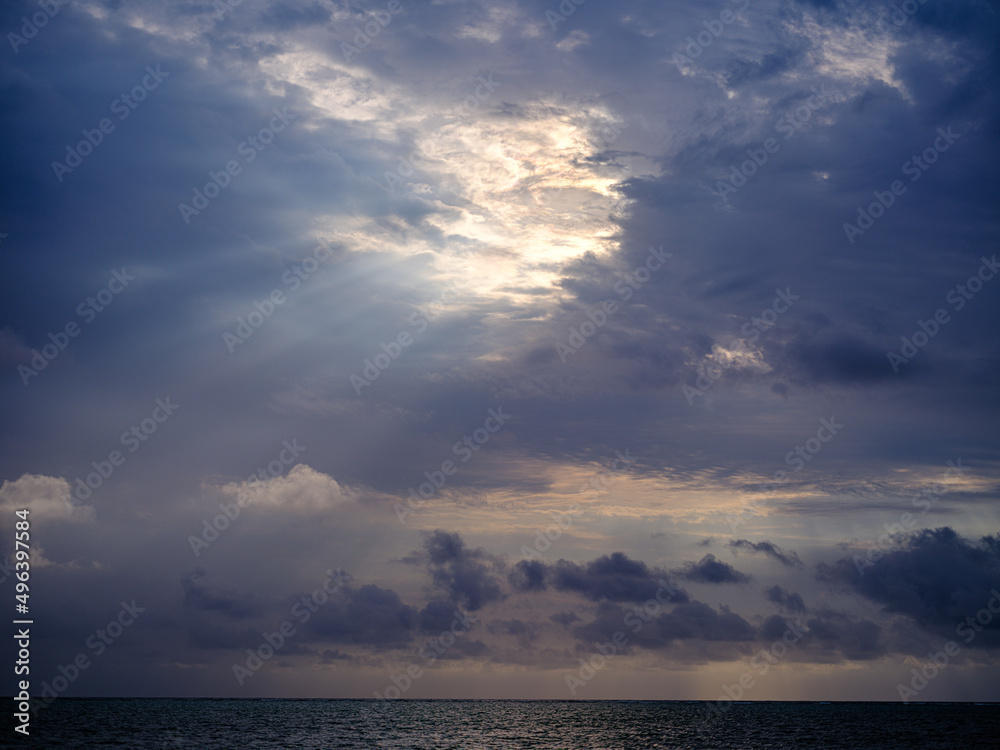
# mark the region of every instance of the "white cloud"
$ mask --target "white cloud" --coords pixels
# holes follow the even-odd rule
[[[46,557],[45,549],[39,546],[33,546],[30,551],[30,561],[31,567],[36,569],[45,567],[54,569],[73,570],[102,570],[107,567],[98,561],[88,561],[72,560],[66,563],[60,563],[52,560]]]
[[[287,475],[266,480],[235,482],[224,485],[220,490],[245,505],[250,505],[277,508],[284,510],[318,510],[332,508],[354,500],[359,495],[354,491],[341,485],[330,476],[317,471],[304,464],[299,464],[291,468]]]
[[[557,49],[564,52],[569,52],[580,46],[590,43],[590,37],[586,32],[579,30],[572,30],[566,37],[556,44]]]
[[[15,510],[26,509],[30,510],[30,520],[49,519],[83,523],[93,522],[95,515],[94,507],[87,505],[76,505],[71,502],[70,483],[63,478],[29,474],[25,474],[16,480],[4,482],[0,489],[0,505],[6,517]]]
[[[899,90],[905,97],[910,98],[906,88],[898,77],[892,59],[901,43],[890,34],[866,23],[846,28],[830,28],[822,25],[809,15],[798,24],[788,24],[789,31],[806,36],[813,45],[809,57],[817,72],[825,76],[830,76],[843,83],[866,87],[873,81],[880,81]]]

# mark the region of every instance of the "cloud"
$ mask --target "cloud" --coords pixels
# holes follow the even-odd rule
[[[508,575],[508,582],[517,591],[544,591],[546,587],[547,566],[543,562],[536,560],[522,560],[515,564],[512,571]]]
[[[102,570],[107,567],[99,561],[77,559],[62,563],[53,561],[47,558],[45,552],[44,548],[38,545],[33,545],[30,550],[30,556],[29,558],[31,567],[36,569],[43,568],[49,568],[69,570]]]
[[[260,20],[266,27],[284,31],[302,26],[323,25],[331,20],[331,11],[317,3],[297,7],[290,7],[285,4],[278,6],[272,6],[260,15]]]
[[[777,604],[783,610],[794,613],[806,613],[806,607],[802,597],[797,593],[787,591],[778,585],[767,588],[764,592],[767,600]]]
[[[574,612],[563,611],[550,615],[551,620],[565,627],[567,627],[573,623],[579,621],[580,619],[579,615]]]
[[[838,652],[844,659],[862,661],[875,659],[888,652],[882,637],[882,630],[879,625],[869,620],[856,617],[847,613],[825,610],[818,616],[806,620],[808,632],[801,642],[802,647],[808,649],[812,646],[814,653],[818,646],[823,660],[830,659],[830,652]]]
[[[438,600],[429,601],[419,614],[419,628],[423,631],[438,633],[448,629],[454,621],[458,607],[455,602]]]
[[[787,660],[830,664],[848,661],[871,661],[891,653],[900,653],[890,645],[890,640],[899,640],[895,633],[872,621],[846,612],[824,608],[805,620],[777,615],[768,616],[760,626],[757,637],[761,643],[772,644],[780,641],[788,646]],[[926,654],[927,644],[922,651],[914,652]]]
[[[349,654],[347,654],[336,649],[325,649],[321,655],[322,661],[325,664],[329,664],[338,661],[351,660],[353,657]]]
[[[726,583],[735,583],[740,584],[749,582],[752,577],[737,570],[727,563],[717,560],[713,554],[709,553],[696,563],[688,561],[682,568],[672,571],[677,576],[682,579],[696,582],[717,584]]]
[[[782,639],[792,624],[787,618],[779,615],[771,615],[765,619],[758,630],[758,639],[763,642]],[[801,625],[797,619],[794,625]]]
[[[828,330],[819,332],[788,343],[780,358],[788,365],[788,379],[798,383],[837,383],[876,382],[894,377],[893,370],[885,366],[886,354],[882,348],[870,342],[863,341],[844,333],[837,333]]]
[[[717,611],[708,605],[697,600],[677,605],[671,612],[661,615],[657,623],[660,635],[668,639],[686,639],[697,638],[707,640],[736,641],[745,641],[754,639],[756,631],[750,623],[724,605]]]
[[[6,480],[0,487],[0,508],[6,517],[10,517],[15,510],[26,509],[30,511],[30,520],[60,520],[76,523],[89,523],[95,520],[95,509],[91,506],[73,503],[71,499],[71,490],[69,482],[62,478],[40,475],[24,474],[16,480]]]
[[[596,559],[587,564],[585,568],[563,560],[557,562],[552,572],[553,584],[557,589],[577,591],[594,600],[625,601],[637,602],[652,599],[663,586],[661,579],[669,578],[665,572],[647,567],[645,563],[629,559],[624,553],[616,552]],[[681,591],[674,595],[676,601],[686,597],[686,593]]]
[[[670,612],[654,611],[642,615],[638,609],[634,610],[611,602],[599,603],[594,619],[573,629],[574,635],[581,641],[589,645],[598,640],[607,640],[619,629],[628,635],[628,645],[654,650],[667,649],[675,642],[696,641],[721,642],[744,642],[754,640],[757,631],[750,623],[724,605],[717,610],[700,601],[690,600],[675,604]]]
[[[411,643],[419,625],[420,615],[414,607],[404,604],[396,592],[373,584],[365,584],[358,588],[344,586],[336,596],[336,600],[320,606],[317,611],[302,627],[303,632],[309,634],[315,641],[362,644],[383,648],[401,648]]]
[[[948,526],[935,529],[924,529],[900,541],[900,547],[872,557],[874,562],[869,561],[867,551],[817,567],[817,580],[839,584],[884,607],[887,612],[905,614],[927,629],[943,633],[954,633],[957,625],[976,615],[991,599],[1000,579],[1000,539],[996,536],[983,538],[978,542],[972,542],[962,537]],[[994,618],[974,642],[977,647],[1000,644],[1000,618]]]
[[[301,626],[301,674],[275,659],[254,680],[254,691],[365,695],[372,668],[404,669],[420,640],[443,632],[457,609],[476,609],[483,642],[464,635],[443,658],[517,659],[528,670],[585,656],[604,627],[615,630],[673,576],[713,598],[702,604],[680,590],[629,643],[657,656],[622,675],[634,692],[710,690],[702,681],[647,688],[676,665],[747,655],[748,621],[759,640],[776,636],[785,619],[811,617],[815,633],[789,650],[789,660],[857,661],[867,669],[807,670],[759,688],[784,699],[811,692],[839,699],[890,684],[873,654],[926,654],[987,603],[996,570],[995,529],[999,280],[990,281],[958,311],[944,294],[971,276],[998,234],[998,15],[982,0],[928,2],[896,29],[888,2],[755,0],[682,70],[671,60],[733,1],[588,3],[553,30],[544,16],[560,2],[408,3],[348,61],[345,49],[380,7],[317,0],[245,1],[221,14],[211,0],[67,3],[18,53],[3,58],[0,126],[17,148],[0,149],[0,249],[8,262],[0,325],[4,450],[0,451],[0,526],[7,530],[16,507],[31,507],[33,560],[46,591],[36,671],[53,675],[125,597],[141,595],[149,613],[74,690],[104,695],[154,684],[161,694],[226,694],[230,663],[288,616],[294,594],[337,563],[359,575]],[[859,573],[838,542],[899,514],[922,485],[936,481],[959,444],[975,467],[933,507],[935,523],[967,538],[903,541]],[[735,540],[728,553],[750,554],[759,585],[728,562],[720,515],[788,464],[782,459],[833,413],[849,427],[771,496],[756,541]],[[563,531],[545,558],[505,558],[539,528],[534,511],[563,510],[579,479],[628,445],[643,456]],[[515,417],[450,478],[437,501],[402,526],[388,508],[436,470],[499,403]],[[63,481],[121,446],[120,437],[169,392],[182,407],[82,506]],[[508,684],[476,667],[440,670],[413,689],[424,694],[482,694]],[[198,558],[214,575],[196,572],[187,538],[220,512],[218,501],[256,503]],[[272,480],[241,482],[292,434],[303,438],[307,462]],[[852,244],[841,229],[899,178],[908,189]],[[933,144],[937,127],[962,135],[915,183],[900,168]],[[147,65],[170,73],[124,120],[108,107],[145,77]],[[798,582],[805,519],[810,553],[829,561],[819,592]],[[934,684],[942,697],[997,696],[950,672]],[[15,32],[40,6],[33,0],[0,5],[0,28]],[[929,341],[896,374],[885,356],[924,331]],[[990,664],[998,620],[978,634],[968,659]],[[187,223],[176,210],[197,190],[218,193]],[[334,681],[320,675],[324,651],[351,655]],[[115,127],[94,148],[76,146],[106,115]],[[126,266],[136,279],[109,298],[109,269]],[[35,352],[49,364],[25,386],[17,371]],[[301,279],[319,237],[337,251]],[[70,149],[92,151],[70,174],[52,173]],[[662,543],[662,529],[694,551],[687,566]],[[624,681],[599,679],[589,695],[612,698]],[[250,163],[236,148],[250,137],[267,141]],[[75,307],[99,295],[101,310],[92,325]],[[937,335],[925,330],[939,306],[953,318]],[[222,335],[248,327],[253,334],[229,353]],[[776,288],[797,295],[787,313],[772,307]],[[744,186],[722,198],[718,186],[749,171]],[[367,370],[379,377],[359,392],[348,378]],[[268,136],[274,108],[295,118]],[[562,364],[556,342],[583,341]],[[711,386],[689,404],[681,384]],[[179,677],[156,665],[200,663]],[[823,85],[831,95],[810,109],[811,88]],[[650,246],[673,254],[654,270]],[[237,654],[190,654],[191,643]],[[613,315],[593,311],[603,299],[618,303]],[[416,547],[415,566],[393,564]]]
[[[728,543],[729,548],[735,552],[740,551],[755,553],[761,553],[774,559],[786,566],[793,567],[801,567],[802,563],[797,554],[793,551],[785,551],[769,541],[765,541],[754,543],[744,539],[732,540]]]
[[[590,43],[591,39],[587,33],[578,29],[574,29],[556,44],[556,48],[563,52],[571,52],[579,47]]]
[[[198,568],[182,577],[181,582],[184,606],[198,611],[217,612],[234,619],[244,619],[262,614],[263,606],[250,594],[238,594],[233,591],[223,591],[213,590],[203,581],[209,574],[204,568]]]
[[[304,464],[296,464],[285,475],[267,479],[229,483],[220,488],[221,492],[233,498],[242,505],[248,505],[285,511],[310,511],[330,509],[359,498],[358,493],[341,485],[330,476],[317,471]]]
[[[492,602],[499,601],[505,597],[497,575],[502,567],[500,559],[489,555],[482,549],[470,550],[457,532],[435,530],[428,535],[424,544],[424,552],[409,558],[410,562],[425,561],[432,576],[434,586],[448,593],[452,600],[461,603],[470,611],[475,611]]]
[[[671,588],[673,601],[687,601],[687,593],[673,586],[666,571],[648,567],[644,562],[632,560],[622,552],[615,552],[610,555],[604,555],[584,565],[561,559],[551,565],[538,561],[521,561],[516,565],[509,578],[512,586],[518,591],[541,591],[550,585],[557,590],[577,592],[594,601],[641,602],[653,599],[666,583]]]
[[[431,601],[422,612],[405,603],[395,591],[372,584],[339,586],[332,592],[317,596],[317,592],[275,595],[243,593],[235,587],[212,586],[208,582],[209,573],[199,567],[181,578],[184,614],[192,644],[209,649],[256,648],[263,640],[263,633],[272,631],[277,623],[287,619],[296,627],[296,634],[290,647],[282,649],[285,655],[313,653],[311,645],[351,644],[381,651],[409,647],[421,629],[438,632],[452,622],[455,604]],[[343,580],[350,581],[351,577],[345,574]],[[238,628],[227,623],[240,623]]]

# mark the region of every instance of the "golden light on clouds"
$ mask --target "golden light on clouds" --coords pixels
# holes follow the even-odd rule
[[[370,137],[384,142],[386,154],[395,154],[411,142],[415,147],[403,160],[389,155],[377,174],[367,175],[401,201],[422,200],[433,209],[423,220],[431,232],[414,232],[403,239],[372,219],[353,222],[349,232],[340,231],[334,239],[348,242],[352,248],[410,255],[429,251],[439,258],[437,271],[476,295],[495,295],[502,289],[548,287],[558,277],[560,264],[588,253],[602,254],[615,248],[617,227],[612,219],[627,207],[613,187],[629,174],[628,164],[598,158],[619,136],[626,126],[606,108],[582,102],[536,100],[532,105],[501,111],[503,84],[501,77],[491,78],[496,87],[479,86],[474,76],[468,87],[480,97],[457,95],[448,126],[436,126],[443,116],[438,102],[423,101],[414,93],[366,75],[315,51],[300,48],[260,62],[274,89],[293,84],[309,92],[311,104],[332,118],[361,124]],[[444,241],[427,241],[425,234],[442,236]]]
[[[560,264],[589,252],[600,254],[614,247],[616,227],[610,218],[625,205],[613,188],[626,174],[624,167],[610,167],[590,161],[604,144],[594,134],[598,124],[612,122],[609,113],[581,108],[569,118],[564,111],[550,106],[541,106],[520,116],[491,117],[486,114],[467,122],[426,144],[427,170],[438,182],[437,206],[450,208],[429,217],[428,222],[463,247],[472,246],[478,251],[462,265],[467,277],[461,281],[465,287],[484,295],[514,285],[531,288],[551,285]],[[447,248],[441,252],[442,260],[451,261]]]

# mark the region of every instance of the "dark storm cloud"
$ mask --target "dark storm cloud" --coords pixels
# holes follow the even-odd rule
[[[411,642],[420,623],[419,613],[414,607],[404,604],[396,592],[370,583],[357,588],[345,587],[340,601],[331,602],[320,608],[303,627],[303,631],[316,640],[349,644],[367,645],[379,648],[395,648],[405,646]]]
[[[806,340],[796,340],[785,345],[783,354],[789,367],[786,377],[796,382],[811,382],[846,383],[886,380],[894,376],[891,368],[886,367],[885,351],[876,345],[859,340],[848,335],[835,333],[831,336],[825,335],[813,336]]]
[[[630,636],[626,648],[637,647],[649,649],[664,649],[668,644],[660,635],[656,626],[657,619],[642,618],[629,608],[610,602],[601,602],[597,606],[592,619],[572,627],[572,633],[579,642],[579,650],[591,651],[595,642],[605,642],[611,639],[616,631],[624,631]]]
[[[181,580],[184,605],[195,610],[218,612],[231,618],[244,619],[260,614],[264,607],[250,594],[242,594],[213,590],[205,580],[208,576],[208,572],[201,567],[183,576]]]
[[[667,585],[674,601],[687,601],[687,592],[672,586],[667,572],[657,568],[650,568],[644,562],[633,560],[621,552],[613,552],[583,565],[562,559],[550,565],[540,561],[521,561],[514,566],[509,578],[512,587],[518,591],[544,591],[550,584],[555,590],[576,592],[594,601],[626,602],[641,602],[653,599]]]
[[[774,585],[765,589],[765,596],[767,600],[779,605],[783,610],[794,613],[804,614],[806,611],[806,606],[801,596],[797,593],[787,591],[778,585]]]
[[[501,562],[481,549],[468,549],[459,533],[436,530],[428,535],[424,543],[424,554],[412,556],[412,560],[425,562],[431,574],[434,586],[442,590],[470,611],[476,611],[491,602],[501,600],[504,596],[500,583]]]
[[[742,584],[750,581],[752,577],[737,570],[727,563],[718,560],[713,554],[708,553],[697,562],[688,562],[681,568],[673,571],[674,575],[682,579],[694,582],[717,584],[730,583]]]
[[[728,547],[735,552],[761,553],[789,567],[801,567],[802,563],[796,552],[792,550],[786,551],[769,541],[764,541],[755,543],[745,539],[739,539],[728,542]]]
[[[782,335],[781,327],[795,328],[796,319],[806,320],[804,315],[792,314],[775,329],[763,334],[761,340],[775,376],[783,376],[798,386],[813,387],[819,384],[840,385],[889,383],[893,377],[892,369],[886,366],[885,354],[888,347],[899,340],[890,336],[888,310],[878,308],[883,306],[862,304],[851,310],[840,304],[830,292],[839,285],[828,285],[825,290],[810,283],[811,299],[803,303],[803,313],[822,310],[836,312],[830,328],[818,337],[813,332],[799,336]],[[779,138],[783,150],[731,200],[733,211],[721,215],[721,222],[729,228],[724,233],[734,240],[728,247],[753,244],[752,240],[740,242],[737,238],[752,236],[752,231],[740,232],[741,225],[747,231],[755,222],[754,217],[744,213],[740,202],[746,198],[761,205],[779,195],[793,202],[800,202],[773,180],[806,176],[807,169],[815,172],[826,168],[832,157],[831,149],[817,142],[818,128],[798,133],[787,145]],[[733,263],[724,271],[720,259],[729,252],[720,245],[703,256],[703,267],[717,277],[712,289],[716,301],[724,301],[737,314],[747,315],[755,312],[752,305],[740,301],[747,291],[756,288],[772,288],[782,280],[776,272],[780,269],[803,281],[802,272],[825,266],[824,258],[818,255],[809,259],[817,263],[810,269],[778,248],[756,250],[752,254],[732,257]],[[687,191],[676,191],[678,176],[676,172],[668,179],[631,180],[624,183],[625,192],[649,210],[648,222],[641,218],[645,209],[637,209],[628,223],[635,234],[648,229],[647,223],[654,223],[653,213],[665,217],[677,215],[683,198],[685,204],[702,203],[711,199],[706,193],[699,193],[693,179]],[[858,124],[843,103],[832,103],[822,113],[837,118],[838,124],[824,128],[823,138],[835,137],[835,150],[845,154],[878,149],[882,137],[873,128],[867,133],[858,132]],[[735,142],[731,152],[717,152],[723,169],[736,160],[737,152],[744,158],[746,145],[756,145],[753,137],[747,137],[745,123],[739,123],[738,128],[719,124],[723,139],[733,137]],[[995,56],[995,49],[981,55],[994,45],[978,44],[961,53],[969,61],[970,79],[981,79],[989,58]],[[803,222],[784,217],[780,230],[788,240],[800,233],[809,234],[807,227],[816,224],[820,217],[815,205],[803,209]],[[944,117],[941,113],[934,115],[928,110],[938,93],[928,89],[914,71],[913,79],[906,79],[907,86],[920,92],[918,103],[927,118]],[[913,140],[886,160],[886,173],[891,174],[890,164],[894,164],[896,172],[907,158],[905,154],[920,150],[920,128],[913,127]],[[950,155],[963,161],[968,169],[977,171],[970,161],[983,147],[995,154],[995,143],[986,143],[980,138],[980,144],[961,155],[957,152]],[[824,21],[836,25],[849,25],[846,9],[828,5],[823,15]],[[968,192],[973,202],[985,207],[986,195],[996,192],[994,188],[980,181]],[[707,150],[704,141],[694,139],[688,148],[676,157],[676,164],[683,164],[685,155],[700,158]],[[931,258],[940,251],[935,244],[924,242],[914,235],[911,247],[915,253]],[[890,106],[880,114],[902,128],[909,115],[901,108]],[[775,124],[784,110],[797,105],[795,97],[784,97],[775,102],[774,115],[765,122]],[[925,357],[900,377],[905,378],[926,369],[932,357]],[[676,307],[660,298],[650,301],[677,317]],[[908,315],[894,322],[903,329],[897,333],[906,334],[905,325],[913,325],[916,320]],[[881,284],[881,277],[873,271],[860,276],[869,284]],[[921,8],[918,18],[921,25],[938,12]],[[703,313],[700,324],[690,318],[690,307],[687,316],[693,326],[701,327],[710,322],[711,316]],[[929,273],[921,280],[924,288],[930,289],[936,275]],[[770,65],[777,72],[790,58],[785,58],[780,65],[762,64],[762,71]],[[751,77],[735,76],[734,82],[744,86]],[[734,369],[724,377],[730,382],[742,371]],[[901,201],[896,211],[921,210],[917,207],[909,208]],[[873,3],[867,9],[888,12],[881,4]],[[689,281],[699,278],[679,264]],[[725,327],[712,327],[710,335],[727,332]],[[960,15],[970,13],[973,4],[963,4]],[[832,264],[831,271],[840,276],[843,271]],[[916,301],[909,293],[900,289],[900,295]],[[967,257],[972,255],[977,249],[966,248]],[[943,73],[946,66],[939,66],[936,72]],[[948,74],[952,74],[955,68],[947,66]],[[835,233],[831,232],[828,239],[835,240]],[[989,345],[981,339],[976,345]],[[766,276],[775,284],[766,284]],[[690,301],[691,293],[683,294]],[[996,24],[992,18],[987,25]]]
[[[865,619],[859,619],[842,612],[824,611],[817,616],[806,620],[808,632],[800,644],[807,650],[811,647],[822,653],[838,652],[844,659],[863,661],[878,658],[886,653],[887,649],[883,641],[882,630],[877,624]]]
[[[759,636],[762,641],[781,639],[789,627],[789,624],[784,617],[777,615],[773,615],[766,618],[759,629]]]
[[[513,589],[517,591],[544,591],[546,587],[547,566],[543,562],[536,560],[522,560],[515,564],[508,576],[508,580]]]
[[[954,633],[957,626],[975,616],[994,599],[1000,576],[1000,547],[996,536],[983,538],[977,542],[967,540],[948,527],[923,530],[909,537],[899,538],[897,547],[870,555],[867,550],[817,567],[817,578],[821,581],[843,585],[864,597],[883,606],[887,612],[907,615],[928,630]],[[978,646],[996,645],[1000,640],[1000,619],[991,618],[974,643]]]
[[[285,596],[266,602],[256,596],[212,590],[203,580],[209,576],[200,568],[182,579],[184,613],[190,644],[203,649],[235,649],[256,648],[280,621],[289,621],[299,630],[282,651],[288,655],[309,653],[309,643],[334,643],[360,645],[383,650],[407,646],[421,630],[441,632],[452,622],[456,608],[452,603],[431,601],[420,611],[404,603],[396,592],[371,584],[341,587],[327,598],[316,598],[307,594]],[[229,625],[233,620],[245,622],[252,619],[253,625]],[[213,614],[221,615],[226,619],[211,618]]]
[[[550,574],[553,587],[559,590],[578,592],[595,601],[642,601],[653,597],[661,585],[656,579],[660,574],[649,570],[643,562],[630,560],[624,553],[616,552],[593,561],[583,566],[561,559],[552,568]]]
[[[458,606],[455,602],[436,600],[429,602],[419,613],[419,630],[430,632],[441,632],[448,629],[454,619]]]
[[[772,645],[772,653],[776,653],[774,646],[780,642],[787,646],[788,659],[796,661],[826,663],[835,663],[847,661],[869,661],[899,651],[891,642],[900,640],[896,634],[869,620],[846,613],[823,608],[810,618],[790,617],[775,615],[767,617],[758,629],[757,638],[761,643]]]
[[[691,601],[677,606],[670,612],[660,616],[658,623],[659,632],[665,639],[683,639],[698,638],[706,640],[737,641],[746,641],[755,638],[755,629],[743,618],[724,605],[717,611],[708,605],[697,601]]]
[[[629,645],[650,649],[666,649],[674,642],[697,640],[705,641],[744,642],[754,640],[757,630],[742,617],[724,605],[717,610],[702,602],[692,600],[676,604],[671,611],[657,614],[651,617],[638,609],[632,609],[608,602],[601,602],[592,621],[574,628],[574,635],[584,643],[610,639],[616,631],[624,631],[628,636]]]

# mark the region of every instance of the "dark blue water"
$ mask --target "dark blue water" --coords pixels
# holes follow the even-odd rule
[[[44,710],[32,722],[30,741],[9,730],[0,747],[163,749],[168,748],[230,749],[273,748],[376,748],[416,750],[611,749],[634,750],[661,748],[696,750],[735,748],[778,750],[808,748],[874,748],[880,750],[926,748],[975,750],[1000,748],[1000,704],[733,703],[721,714],[706,703],[662,702],[457,701],[116,699],[60,699]]]

